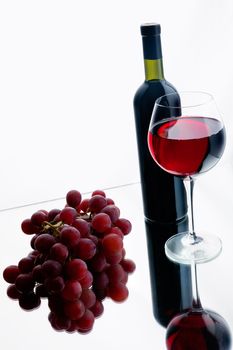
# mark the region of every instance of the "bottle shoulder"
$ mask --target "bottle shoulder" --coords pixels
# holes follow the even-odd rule
[[[139,87],[136,91],[135,95],[134,96],[134,104],[143,99],[146,99],[151,97],[154,98],[162,96],[162,95],[177,92],[176,88],[171,84],[171,83],[164,79],[165,80],[156,80],[144,81]]]

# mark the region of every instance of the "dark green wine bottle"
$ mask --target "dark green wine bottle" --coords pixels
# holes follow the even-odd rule
[[[147,135],[152,112],[154,105],[156,99],[165,94],[177,92],[175,88],[164,78],[163,67],[160,33],[160,24],[146,24],[141,26],[141,30],[144,56],[145,78],[144,83],[140,86],[135,95],[134,100],[135,121],[137,136],[139,161],[140,167],[143,202],[145,217],[150,220],[165,223],[177,221],[185,217],[187,213],[186,194],[182,179],[169,174],[163,170],[155,163],[150,154],[147,143]]]
[[[173,85],[166,81],[164,76],[161,43],[160,34],[161,30],[159,24],[142,24],[141,30],[144,58],[145,80],[136,93],[134,99],[134,108],[140,172],[143,204],[146,226],[151,279],[152,294],[154,311],[154,315],[158,322],[166,326],[170,316],[191,305],[192,298],[191,294],[190,269],[188,266],[181,266],[171,263],[165,256],[164,249],[165,237],[168,238],[172,235],[187,227],[187,209],[186,194],[182,179],[174,176],[164,171],[155,163],[150,154],[147,143],[147,137],[149,125],[155,101],[162,95],[177,92]],[[161,252],[159,256],[157,252]]]

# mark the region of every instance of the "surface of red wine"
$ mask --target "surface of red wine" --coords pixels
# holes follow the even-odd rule
[[[186,349],[191,350],[231,350],[231,337],[229,328],[225,320],[218,314],[212,311],[196,311],[192,310],[177,316],[170,322],[167,329],[166,340],[167,350],[182,350]]]
[[[183,116],[178,119],[173,119],[163,123],[156,124],[155,127],[150,130],[148,137],[148,143],[151,154],[155,161],[166,171],[175,175],[182,176],[190,176],[207,171],[215,165],[221,157],[225,144],[225,131],[222,123],[215,118]]]

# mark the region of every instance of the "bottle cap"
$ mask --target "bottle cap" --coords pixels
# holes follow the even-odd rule
[[[162,57],[161,42],[160,35],[161,29],[160,24],[154,23],[145,23],[140,26],[142,38],[143,46],[144,59],[150,60],[154,60],[161,59]]]
[[[141,30],[141,35],[144,36],[155,36],[160,35],[161,31],[161,29],[160,24],[154,23],[144,23],[146,24],[142,24],[140,28]]]

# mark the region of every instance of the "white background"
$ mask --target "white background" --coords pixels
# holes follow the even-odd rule
[[[196,194],[196,210],[201,226],[210,230],[215,229],[225,243],[225,253],[211,265],[203,266],[200,281],[207,284],[201,293],[206,304],[224,315],[233,326],[233,310],[229,303],[232,297],[232,279],[226,266],[232,266],[232,229],[231,225],[233,186],[233,124],[232,120],[233,100],[233,4],[231,0],[154,0],[132,1],[122,0],[114,1],[100,0],[96,1],[42,0],[0,0],[0,115],[1,119],[0,138],[0,209],[61,197],[72,187],[82,192],[139,181],[132,99],[135,91],[144,79],[140,24],[146,22],[157,22],[161,24],[165,77],[180,90],[206,90],[214,95],[225,122],[228,136],[226,151],[219,165],[198,180]],[[162,348],[163,332],[156,332],[156,338],[152,332],[160,329],[153,321],[150,311],[148,275],[143,274],[148,269],[140,269],[134,283],[135,293],[124,306],[114,308],[113,314],[107,314],[104,323],[99,323],[98,332],[89,338],[79,337],[77,342],[89,349],[102,340],[103,349],[117,349],[119,344],[125,348],[117,333],[115,345],[110,343],[114,334],[111,328],[103,336],[103,328],[110,327],[112,320],[124,320],[124,335],[127,347],[148,344],[148,349],[152,349],[156,343]],[[18,342],[19,349],[29,349],[34,338],[26,341],[27,329],[34,322],[48,338],[48,347],[62,349],[68,344],[75,344],[74,339],[52,332],[47,334],[46,312],[38,311],[42,317],[38,323],[38,313],[27,314],[17,309],[17,305],[6,299],[0,305],[5,305],[0,323],[0,330],[9,342],[5,350],[14,350]],[[13,234],[23,215],[32,214],[30,210],[24,212],[12,211],[1,216],[4,254],[0,256],[2,267],[13,262],[12,257],[21,258],[27,243],[19,238],[14,242],[9,236],[4,242],[4,235]],[[142,220],[133,216],[133,204],[121,193],[121,206],[130,213],[136,232],[144,236]],[[140,262],[145,255],[140,256],[140,249],[145,249],[144,238],[138,238],[128,243],[131,256]],[[11,338],[10,326],[18,329],[15,339]],[[46,346],[46,339],[39,338],[38,349]],[[40,332],[36,329],[32,333],[33,337]],[[135,302],[139,302],[139,309],[135,308]],[[141,200],[130,195],[130,199]],[[12,243],[14,247],[8,256]],[[13,325],[15,316],[17,327]],[[208,288],[216,293],[207,292]],[[137,314],[142,314],[143,320]]]
[[[162,29],[162,39],[165,74],[166,78],[180,90],[199,89],[213,93],[227,125],[228,135],[228,146],[225,155],[232,164],[232,130],[233,52],[232,48],[233,28],[233,5],[231,0],[197,0],[193,1],[179,0],[110,1],[104,0],[95,1],[25,0],[16,1],[2,0],[0,6],[0,112],[1,119],[0,152],[1,169],[0,176],[0,208],[6,208],[20,204],[61,197],[71,188],[76,188],[83,192],[97,188],[138,181],[138,171],[132,100],[135,91],[144,79],[140,24],[146,22],[160,22]]]

